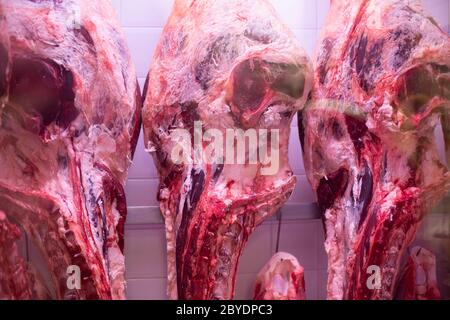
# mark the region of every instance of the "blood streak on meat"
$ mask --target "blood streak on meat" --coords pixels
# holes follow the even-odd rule
[[[312,66],[291,32],[279,20],[268,1],[206,0],[177,0],[155,53],[146,91],[143,116],[146,144],[149,151],[153,153],[160,177],[159,199],[166,226],[168,258],[168,292],[171,299],[233,299],[238,260],[251,233],[266,218],[275,213],[291,194],[296,181],[288,162],[288,143],[291,121],[295,113],[304,106],[312,81]],[[265,176],[261,174],[262,163],[242,165],[197,163],[176,165],[171,156],[175,144],[170,134],[176,129],[185,129],[193,135],[194,121],[201,121],[205,129],[217,129],[225,135],[227,129],[278,129],[280,134],[280,167],[275,175]]]
[[[254,300],[305,300],[305,289],[304,268],[301,266],[296,258],[290,254],[282,252],[279,252],[272,257],[270,261],[266,264],[257,276],[254,293]]]
[[[57,299],[125,299],[123,232],[126,215],[126,206],[123,189],[136,143],[140,125],[141,100],[134,69],[113,8],[109,1],[45,1],[1,0],[0,6],[0,209],[5,219],[2,225],[13,230],[0,245],[0,251],[13,250],[12,241],[19,236],[17,226],[33,241],[45,261],[52,280],[49,286]],[[34,274],[32,266],[20,267],[24,272],[19,278],[7,272],[6,261],[1,259],[0,278],[10,284],[8,292],[2,291],[6,298],[45,298],[34,290],[39,275]],[[81,290],[69,289],[67,283],[69,266],[79,266],[81,273]]]
[[[448,115],[449,106],[450,52],[449,36],[436,25],[418,2],[394,0],[332,0],[329,16],[323,31],[315,60],[315,82],[310,105],[299,117],[300,138],[303,142],[305,165],[308,177],[316,193],[326,230],[326,250],[328,254],[328,299],[392,299],[397,278],[400,259],[413,239],[424,215],[450,188],[448,169],[438,155],[434,132],[441,120],[447,142],[450,141]],[[381,288],[372,289],[367,285],[373,266],[381,268]]]
[[[396,291],[396,299],[403,300],[440,300],[441,296],[437,281],[436,268],[436,257],[432,252],[420,247],[416,247],[411,250],[410,256],[400,276],[397,290]]]

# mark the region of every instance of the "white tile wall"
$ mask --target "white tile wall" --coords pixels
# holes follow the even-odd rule
[[[126,234],[126,247],[128,291],[129,299],[165,299],[166,272],[164,231],[162,224],[128,228]],[[173,0],[113,0],[126,36],[136,66],[140,84],[142,89],[150,64],[153,52],[165,22],[170,13]],[[281,230],[280,249],[289,251],[297,256],[306,269],[307,295],[309,299],[323,299],[325,295],[326,273],[326,258],[323,247],[323,234],[321,222],[307,220],[305,221],[284,221]],[[271,0],[281,17],[293,30],[309,54],[313,53],[320,29],[324,22],[329,8],[329,0]],[[259,270],[275,251],[275,244],[278,227],[276,222],[268,222],[259,228],[250,239],[240,263],[236,292],[236,299],[252,298],[253,282]],[[156,206],[157,174],[151,158],[143,151],[143,142],[141,136],[126,191],[130,208],[130,220],[151,213],[150,206]],[[294,171],[298,178],[298,185],[290,201],[292,203],[308,203],[313,201],[314,197],[306,180],[297,133],[294,128],[291,139],[290,158]],[[449,0],[424,0],[432,14],[449,33],[450,8]]]
[[[126,267],[127,279],[132,279],[134,280],[152,278],[161,278],[167,276],[167,267],[165,251],[160,248],[165,248],[166,243],[165,236],[165,231],[162,225],[154,225],[151,227],[139,230],[128,230],[125,244],[126,258]]]

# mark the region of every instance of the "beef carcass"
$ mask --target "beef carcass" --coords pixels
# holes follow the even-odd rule
[[[413,239],[424,215],[450,188],[448,169],[439,158],[434,131],[441,119],[445,134],[449,132],[448,113],[450,94],[450,38],[423,10],[419,2],[399,0],[332,0],[329,16],[323,31],[315,61],[315,81],[311,102],[299,118],[299,129],[304,151],[305,167],[323,215],[326,232],[325,246],[328,256],[328,299],[392,299],[401,257]]]
[[[425,220],[418,235],[419,241],[424,241],[429,247],[434,249],[438,258],[439,273],[438,274],[439,283],[441,290],[441,297],[444,299],[449,299],[450,287],[450,215],[445,213],[443,214],[433,214],[430,218]],[[433,211],[438,212],[446,212],[450,205],[450,200],[448,197]]]
[[[436,271],[436,257],[432,252],[420,247],[414,247],[411,251],[407,264],[405,266],[399,279],[398,287],[396,291],[396,299],[403,300],[440,300],[441,298],[440,291],[438,285]]]
[[[264,266],[258,275],[255,286],[254,300],[305,300],[305,291],[304,268],[301,266],[296,258],[290,254],[282,252],[279,252],[273,256],[269,262]]]
[[[159,199],[166,226],[168,265],[168,294],[173,299],[233,299],[237,264],[245,244],[252,231],[266,218],[276,212],[292,193],[296,181],[288,162],[288,142],[292,117],[304,105],[312,83],[312,67],[306,55],[297,42],[293,33],[280,22],[271,5],[265,0],[250,1],[224,0],[177,0],[156,50],[146,87],[143,117],[147,149],[153,154],[160,177]],[[261,155],[265,149],[261,140],[246,146],[255,150],[243,154],[244,161],[238,162],[239,147],[238,136],[251,135],[251,131],[272,137],[265,147],[273,146],[272,157],[276,164],[270,168],[266,157]],[[214,142],[217,147],[207,162],[203,156],[211,147]],[[180,162],[174,155],[179,147],[186,149]],[[180,141],[173,135],[181,131],[188,137]],[[232,138],[227,149],[223,144],[225,135]],[[255,163],[252,159],[255,154],[260,156]]]
[[[10,221],[20,226],[35,244],[45,261],[52,278],[51,286],[57,299],[121,299],[125,298],[123,240],[126,206],[123,188],[137,139],[140,125],[140,95],[133,66],[112,5],[107,0],[42,1],[0,0],[0,146],[0,209]],[[81,288],[68,286],[69,271],[78,266]],[[0,278],[6,277],[19,291],[22,281],[11,274],[2,274]],[[11,292],[16,297],[28,298],[30,294],[21,296],[19,292]],[[1,250],[6,250],[3,240]]]

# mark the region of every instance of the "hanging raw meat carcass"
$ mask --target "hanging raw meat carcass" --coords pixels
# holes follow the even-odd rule
[[[123,299],[125,295],[123,242],[126,205],[123,188],[137,139],[140,125],[140,95],[133,66],[110,1],[103,0],[47,1],[0,0],[0,229],[7,230],[0,237],[0,252],[12,252],[8,259],[0,258],[0,280],[2,290],[0,297],[9,299],[22,298],[43,298],[36,286],[38,277],[33,275],[32,269],[18,256],[15,242],[20,236],[19,226],[35,244],[45,261],[52,280],[48,285],[57,299]],[[8,272],[8,261],[16,265],[18,274]],[[80,285],[70,286],[70,277],[78,277]]]
[[[399,279],[398,287],[396,291],[396,299],[403,300],[440,300],[441,296],[437,281],[436,266],[436,257],[432,252],[420,247],[416,247],[411,250],[409,259],[402,272]]]
[[[328,20],[323,31],[315,62],[315,81],[311,104],[299,117],[299,126],[308,177],[316,193],[326,230],[325,246],[328,256],[328,299],[392,299],[398,273],[399,263],[405,250],[414,238],[418,227],[425,213],[449,190],[450,182],[447,168],[438,155],[434,132],[441,121],[448,148],[450,140],[449,108],[450,98],[450,38],[423,10],[420,2],[400,0],[337,0],[332,2]]]
[[[269,262],[265,265],[258,275],[255,286],[254,300],[305,300],[305,291],[304,268],[301,266],[296,258],[290,254],[282,252],[279,252],[273,256]]]
[[[272,215],[286,201],[293,190],[296,181],[288,162],[288,143],[291,121],[296,112],[304,105],[311,86],[312,68],[306,55],[297,42],[294,35],[279,20],[272,7],[267,1],[207,0],[177,0],[156,51],[148,80],[143,116],[147,148],[153,154],[160,177],[159,199],[165,220],[167,239],[169,296],[174,299],[233,299],[237,264],[245,244],[252,231],[266,218]]]
[[[445,212],[442,214],[434,214],[429,220],[425,221],[418,236],[418,238],[439,253],[437,256],[439,258],[438,263],[440,271],[437,276],[438,276],[441,292],[441,297],[445,300],[448,296],[450,285],[450,216],[447,210],[450,206],[449,198],[443,200],[435,211],[436,212]]]

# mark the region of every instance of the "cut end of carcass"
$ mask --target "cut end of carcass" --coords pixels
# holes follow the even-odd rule
[[[289,253],[279,252],[272,257],[270,261],[266,264],[257,276],[254,295],[254,300],[305,300],[304,268],[299,263],[297,259]]]

